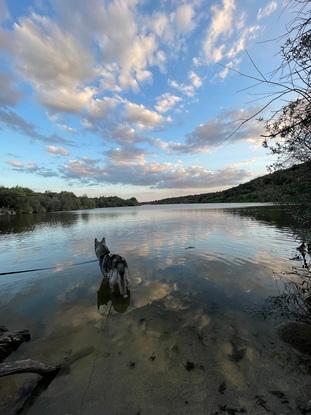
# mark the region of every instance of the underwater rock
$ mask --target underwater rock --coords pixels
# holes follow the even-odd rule
[[[219,393],[223,395],[226,390],[226,383],[225,381],[221,383],[218,389]]]
[[[193,370],[195,367],[194,363],[189,361],[188,360],[185,366],[186,370],[189,371]]]
[[[282,340],[290,345],[301,353],[311,355],[311,325],[305,323],[297,322],[289,322],[279,328],[279,334]]]
[[[238,362],[243,359],[246,353],[246,347],[240,346],[236,341],[232,340],[231,342],[232,348],[232,352],[230,356],[229,356],[232,361],[237,363]]]

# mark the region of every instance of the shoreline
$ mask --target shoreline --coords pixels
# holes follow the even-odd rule
[[[280,206],[280,204],[276,202],[245,201],[241,202],[233,201],[225,202],[201,202],[167,203],[157,203],[143,202],[136,205],[116,206],[112,206],[88,208],[84,208],[65,210],[60,210],[41,212],[18,212],[13,209],[5,208],[0,208],[0,217],[4,217],[20,215],[39,215],[51,213],[57,213],[72,212],[92,210],[100,209],[123,208],[135,207],[150,206],[168,206],[175,205],[173,206],[184,205],[226,205],[231,204],[252,205],[260,207],[261,206],[265,207]],[[286,204],[285,206],[291,206],[293,205]]]

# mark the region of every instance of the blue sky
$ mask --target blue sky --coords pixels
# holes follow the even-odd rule
[[[41,1],[0,0],[0,135],[2,143],[0,157],[1,185],[8,186],[22,185],[37,190],[70,190],[77,194],[134,196],[142,201],[177,195],[200,193],[224,189],[264,174],[271,158],[261,146],[263,125],[254,119],[231,135],[242,121],[257,111],[264,101],[258,89],[243,90],[252,82],[233,70],[253,75],[256,71],[249,58],[248,53],[264,73],[270,73],[279,63],[279,42],[271,40],[283,33],[291,15],[280,0],[207,0],[181,1],[115,0],[111,1],[59,0]]]

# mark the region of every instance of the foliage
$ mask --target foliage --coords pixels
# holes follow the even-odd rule
[[[304,205],[311,202],[311,161],[303,164],[297,165],[287,169],[276,171],[230,189],[218,192],[184,196],[164,199],[152,202],[152,204],[181,203],[196,203],[251,202],[262,202],[297,203]]]
[[[264,147],[269,148],[273,154],[277,155],[277,162],[270,167],[276,169],[283,168],[296,163],[310,161],[311,159],[311,2],[308,0],[294,0],[290,2],[288,7],[292,7],[295,14],[295,17],[290,24],[280,49],[280,53],[282,58],[282,64],[275,73],[279,75],[279,82],[272,82],[263,76],[263,83],[278,88],[278,92],[274,93],[272,101],[281,98],[289,97],[289,102],[274,113],[272,117],[266,121],[266,132],[263,143]]]
[[[267,134],[263,143],[264,147],[269,148],[273,154],[277,155],[277,161],[273,164],[272,168],[283,168],[296,163],[310,161],[311,159],[311,105],[304,99],[297,99],[284,107],[283,107],[276,118],[269,121],[266,125]]]
[[[27,188],[16,186],[17,187],[10,188],[0,187],[0,208],[11,209],[18,213],[41,213],[53,211],[67,211],[71,210],[95,208],[110,207],[133,206],[138,205],[136,198],[127,199],[123,199],[116,196],[88,198],[86,195],[80,196],[80,197],[71,192],[65,191],[59,193],[47,191],[43,193],[35,192]]]

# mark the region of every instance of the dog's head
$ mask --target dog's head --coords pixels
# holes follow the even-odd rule
[[[110,251],[106,244],[105,238],[101,238],[103,239],[100,241],[96,240],[98,239],[96,237],[94,242],[95,248],[95,252],[98,259],[99,259],[110,253]]]

